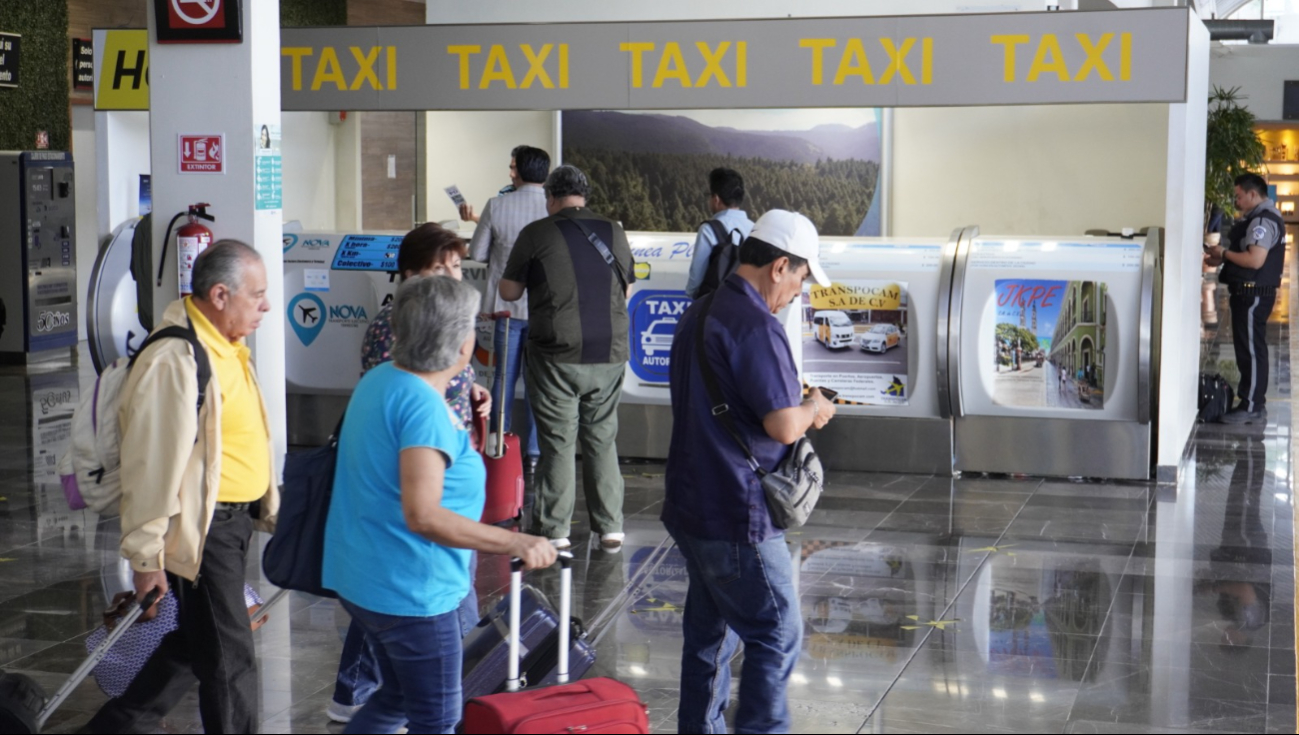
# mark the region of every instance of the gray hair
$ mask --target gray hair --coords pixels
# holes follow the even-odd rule
[[[223,239],[214,243],[201,253],[195,261],[192,276],[192,291],[195,298],[205,301],[209,299],[212,288],[218,285],[225,285],[232,292],[237,292],[242,288],[244,279],[244,267],[248,262],[260,262],[263,258],[255,249],[243,242],[232,239]]]
[[[459,349],[473,331],[482,295],[470,285],[446,276],[429,276],[408,278],[397,290],[392,313],[392,326],[394,331],[393,360],[399,366],[417,372],[440,372],[452,367],[459,359]]]
[[[589,197],[590,189],[589,180],[583,171],[573,165],[563,165],[554,169],[549,175],[544,185],[545,192],[553,198],[558,199],[573,196]]]

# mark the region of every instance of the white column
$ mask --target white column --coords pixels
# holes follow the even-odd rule
[[[243,43],[157,44],[156,36],[157,19],[150,10],[150,117],[154,220],[154,261],[156,265],[169,219],[192,203],[208,202],[217,222],[209,224],[216,238],[234,238],[251,244],[265,259],[272,310],[249,340],[269,413],[279,468],[286,448],[282,211],[255,209],[254,153],[261,125],[280,126],[280,36],[278,0],[242,0]],[[225,136],[224,175],[178,174],[178,134],[221,134]],[[178,295],[174,244],[169,247],[162,286],[155,289],[155,320]]]

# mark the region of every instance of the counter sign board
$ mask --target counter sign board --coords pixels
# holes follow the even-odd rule
[[[20,52],[21,35],[16,34],[0,32],[0,87],[10,87],[15,88],[19,86]]]
[[[179,156],[179,173],[210,174],[224,174],[224,136],[219,134],[179,134],[178,138]]]
[[[332,266],[332,270],[344,270],[397,272],[397,255],[403,236],[395,235],[347,235],[339,245]]]
[[[645,383],[666,384],[669,380],[670,354],[675,332],[679,321],[692,302],[682,291],[647,290],[635,293],[629,303],[631,352],[630,366],[634,374]]]
[[[154,0],[159,43],[238,43],[242,41],[242,33],[240,0]]]

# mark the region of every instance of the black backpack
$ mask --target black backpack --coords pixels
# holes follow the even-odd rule
[[[711,228],[717,242],[710,254],[708,266],[704,279],[694,296],[697,300],[716,290],[724,280],[739,267],[739,242],[737,242],[739,230],[728,231],[723,223],[714,218],[701,223]]]
[[[1223,416],[1231,410],[1235,398],[1233,389],[1221,375],[1216,374],[1200,373],[1198,399],[1198,422],[1203,423],[1218,423]]]

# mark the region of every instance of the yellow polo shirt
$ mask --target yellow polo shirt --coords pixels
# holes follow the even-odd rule
[[[233,343],[226,339],[194,305],[188,296],[185,301],[187,311],[200,341],[205,347],[221,393],[221,474],[217,497],[218,502],[236,503],[251,502],[261,499],[270,485],[270,468],[271,464],[268,429],[265,422],[257,387],[251,372],[250,350],[242,341]]]

